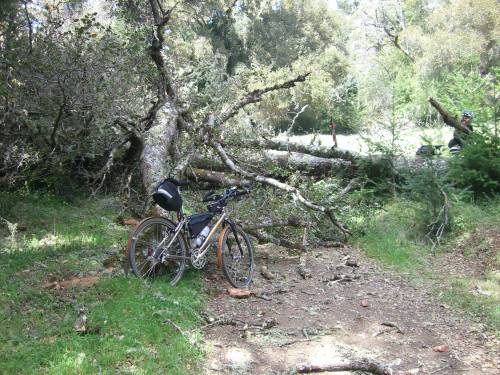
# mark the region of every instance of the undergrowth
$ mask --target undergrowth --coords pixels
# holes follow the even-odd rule
[[[164,322],[169,318],[186,331],[195,330],[199,317],[198,313],[204,302],[200,279],[197,273],[188,272],[174,289],[160,280],[153,283],[146,283],[136,278],[124,276],[120,261],[130,228],[121,227],[113,222],[119,207],[113,199],[99,198],[93,201],[78,200],[68,203],[52,196],[32,194],[26,195],[0,193],[0,237],[0,374],[40,373],[63,374],[129,373],[153,373],[184,374],[197,373],[197,366],[201,353],[182,335]],[[96,285],[88,288],[51,289],[46,287],[49,281],[89,275],[97,276],[99,280]],[[79,334],[73,329],[81,306],[86,308],[87,325],[91,333]]]

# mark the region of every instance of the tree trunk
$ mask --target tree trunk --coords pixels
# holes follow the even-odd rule
[[[273,150],[288,151],[302,153],[324,158],[337,158],[351,161],[355,158],[348,151],[344,151],[334,148],[330,148],[323,146],[310,144],[308,145],[297,143],[289,142],[285,139],[277,138],[272,139],[268,139],[244,141],[234,145],[246,148],[256,148]]]
[[[175,106],[171,101],[167,101],[156,113],[152,126],[145,133],[143,138],[144,146],[140,161],[143,184],[147,191],[151,192],[152,190],[161,179],[167,177],[168,173],[168,168],[172,161],[170,153],[170,148],[177,133],[177,118],[178,114]]]
[[[259,152],[251,152],[245,151],[239,157],[239,159],[253,166],[263,166],[270,164],[288,169],[300,170],[311,175],[317,176],[329,173],[335,173],[352,169],[352,162],[342,159],[334,159],[318,157],[303,153],[274,150],[262,150]],[[219,171],[227,171],[229,168],[218,159],[212,157],[200,155],[195,155],[192,161],[192,165],[197,168]]]
[[[189,179],[204,181],[214,185],[223,186],[236,186],[240,187],[245,185],[249,185],[251,181],[250,180],[242,179],[237,177],[233,177],[225,173],[221,172],[212,171],[198,168],[189,168],[185,170],[185,174]]]

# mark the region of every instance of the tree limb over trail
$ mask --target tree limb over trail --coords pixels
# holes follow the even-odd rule
[[[312,202],[306,199],[300,192],[300,191],[292,186],[272,178],[248,172],[249,171],[244,170],[235,164],[229,157],[223,147],[219,142],[211,140],[211,144],[214,148],[226,166],[234,172],[248,179],[281,189],[291,194],[293,198],[301,203],[305,206],[313,210],[325,213],[331,221],[343,234],[347,235],[347,234],[351,235],[352,233],[345,225],[336,219],[332,209]]]
[[[291,152],[296,152],[324,158],[337,158],[352,161],[354,160],[354,156],[350,152],[324,146],[313,144],[305,144],[290,142],[285,139],[279,138],[274,138],[272,139],[265,139],[243,140],[240,142],[228,143],[232,146],[237,146],[245,148],[258,148],[270,150],[275,150]]]
[[[224,111],[218,116],[217,115],[216,125],[221,125],[228,120],[236,115],[239,111],[241,109],[250,104],[259,102],[264,94],[274,91],[282,89],[291,88],[295,86],[297,82],[303,82],[312,73],[308,72],[298,76],[285,82],[271,86],[261,89],[257,89],[249,93],[242,98],[237,102],[232,105]]]
[[[444,122],[448,125],[466,134],[470,134],[471,130],[466,127],[462,125],[457,117],[452,115],[445,109],[443,107],[440,103],[433,98],[429,97],[428,101],[440,114],[442,117]]]

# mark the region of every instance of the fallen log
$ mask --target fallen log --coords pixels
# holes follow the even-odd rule
[[[263,166],[270,164],[284,168],[294,170],[299,170],[311,175],[321,175],[329,173],[336,173],[352,169],[352,163],[347,160],[336,158],[324,158],[302,153],[273,150],[261,150],[258,152],[243,152],[241,158],[247,163],[253,166]],[[195,168],[221,172],[231,170],[221,160],[214,157],[201,155],[194,155],[191,161],[191,165]]]
[[[301,153],[323,158],[330,158],[341,159],[349,161],[353,161],[354,157],[350,152],[341,150],[337,148],[331,148],[315,144],[305,144],[290,142],[284,138],[275,138],[271,139],[257,139],[235,143],[229,142],[227,145],[245,148],[253,148]]]
[[[310,209],[324,213],[329,218],[333,225],[339,229],[344,235],[352,235],[352,233],[345,224],[337,220],[333,211],[333,208],[320,205],[310,201],[304,197],[298,189],[288,184],[279,181],[273,178],[248,172],[237,165],[234,162],[228,155],[221,144],[216,141],[212,141],[211,145],[217,153],[226,166],[230,168],[233,172],[257,182],[271,186],[287,192],[292,195],[293,199],[299,202]]]
[[[294,227],[307,227],[311,225],[311,223],[305,222],[298,217],[294,216],[290,216],[290,217],[284,220],[278,220],[270,219],[265,221],[261,223],[243,223],[242,225],[245,230],[256,230],[268,228],[281,227],[287,226]]]
[[[200,180],[201,181],[208,182],[215,185],[226,186],[236,186],[240,187],[250,184],[250,180],[238,178],[239,177],[232,177],[225,173],[221,172],[213,171],[197,168],[188,168],[185,172],[185,176],[196,181]]]

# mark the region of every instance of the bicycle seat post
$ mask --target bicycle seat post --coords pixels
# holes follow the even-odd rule
[[[177,220],[180,221],[184,219],[184,214],[182,206],[178,212],[177,210]]]

